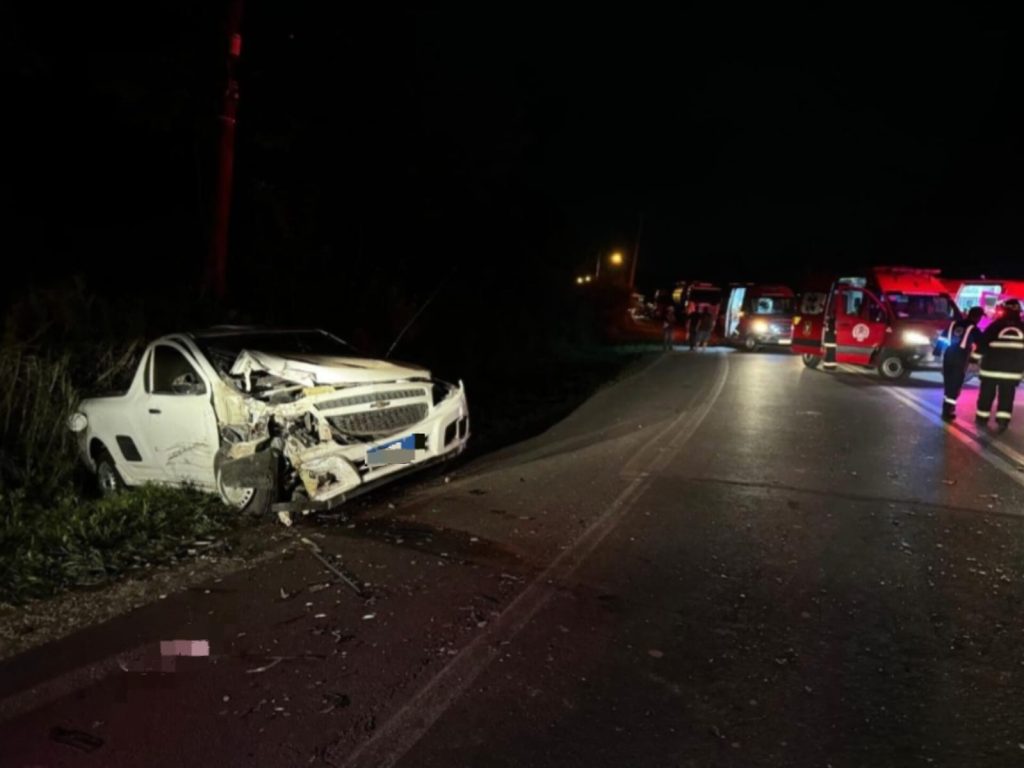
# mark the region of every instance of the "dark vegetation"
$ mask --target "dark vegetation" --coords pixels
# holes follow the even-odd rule
[[[201,2],[158,2],[118,8],[70,8],[55,27],[44,8],[26,2],[11,11],[0,33],[11,75],[8,99],[17,113],[0,190],[7,212],[5,277],[0,288],[3,323],[0,362],[0,602],[45,596],[68,586],[97,584],[147,564],[172,561],[196,549],[195,539],[218,538],[239,523],[215,498],[169,490],[143,489],[110,501],[97,499],[80,467],[66,418],[84,392],[121,387],[132,374],[141,345],[159,334],[225,322],[325,327],[379,357],[422,308],[392,356],[427,364],[439,377],[466,381],[473,415],[475,452],[526,436],[557,419],[629,358],[601,347],[594,308],[580,301],[573,280],[580,257],[578,235],[546,192],[540,168],[545,152],[527,71],[520,71],[498,50],[478,49],[479,71],[435,45],[431,26],[444,20],[348,9],[343,18],[277,4],[247,3],[227,297],[220,301],[205,290],[204,271],[215,173],[218,99],[223,83],[222,4]],[[388,35],[367,35],[387,20]]]

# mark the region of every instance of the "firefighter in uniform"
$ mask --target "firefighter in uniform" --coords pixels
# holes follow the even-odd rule
[[[973,307],[963,319],[953,321],[945,332],[940,335],[936,350],[944,346],[943,363],[944,398],[942,412],[942,418],[951,421],[955,418],[957,400],[962,389],[968,365],[972,359],[978,360],[977,350],[982,334],[977,324],[985,314],[980,307]]]
[[[998,396],[996,419],[999,432],[1005,431],[1010,423],[1016,387],[1024,376],[1024,323],[1021,318],[1021,303],[1016,299],[1008,299],[1002,304],[1003,315],[989,325],[983,334],[980,344],[981,360],[979,369],[980,387],[977,408],[976,421],[981,425],[987,425],[994,399]]]

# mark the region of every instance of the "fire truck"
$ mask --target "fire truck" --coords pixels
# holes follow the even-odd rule
[[[751,352],[766,346],[783,346],[791,343],[794,293],[790,287],[780,285],[733,284],[725,305],[722,335],[726,343]]]
[[[962,312],[967,312],[971,307],[980,306],[985,311],[985,317],[978,325],[983,328],[996,317],[999,303],[1009,298],[1014,298],[1024,301],[1024,281],[982,278],[962,280],[944,278],[942,282]]]
[[[821,321],[822,339],[817,350],[812,350],[804,330],[815,326],[800,316],[793,317],[794,328],[799,326],[804,364],[816,368],[825,357],[825,343],[835,344],[836,362],[874,368],[884,380],[898,380],[906,377],[911,371],[941,367],[941,361],[932,354],[936,339],[952,320],[961,318],[961,313],[949,291],[939,278],[939,270],[902,267],[874,267],[861,276],[839,278],[832,285]],[[835,340],[827,341],[831,332]]]

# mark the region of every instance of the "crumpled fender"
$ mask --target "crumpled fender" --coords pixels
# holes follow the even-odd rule
[[[216,455],[214,465],[222,485],[233,488],[273,489],[277,486],[279,462],[278,452],[272,448],[268,441],[262,448],[243,455],[232,455],[232,449],[237,449],[237,445],[223,445]]]

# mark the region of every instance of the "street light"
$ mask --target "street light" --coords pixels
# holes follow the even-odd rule
[[[623,256],[621,252],[617,251],[611,254],[610,259],[610,263],[614,266],[621,266],[623,263]]]

